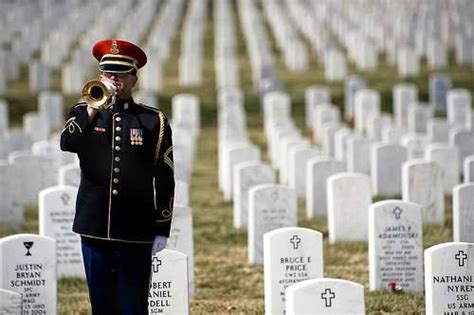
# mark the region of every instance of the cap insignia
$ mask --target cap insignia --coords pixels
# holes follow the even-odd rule
[[[111,46],[110,52],[113,54],[118,54],[120,52],[118,48],[117,42],[114,40],[113,39]]]

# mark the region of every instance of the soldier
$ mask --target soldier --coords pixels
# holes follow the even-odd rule
[[[132,89],[137,81],[137,71],[146,64],[147,56],[138,46],[123,40],[107,39],[95,43],[91,53],[99,61],[100,81],[116,92],[109,107],[96,107],[85,102],[76,104],[71,110],[61,135],[61,149],[79,154],[81,178],[77,199],[73,231],[81,235],[82,249],[90,300],[93,314],[147,314],[149,284],[151,267],[151,256],[165,247],[169,236],[172,216],[174,191],[173,155],[171,129],[165,116],[160,110],[136,103],[132,97]]]

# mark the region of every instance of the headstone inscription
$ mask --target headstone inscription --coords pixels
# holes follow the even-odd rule
[[[50,237],[56,240],[57,248],[57,261],[58,277],[78,277],[85,278],[84,269],[82,261],[80,236],[72,231],[72,226],[74,218],[75,212],[76,199],[78,188],[70,186],[55,186],[43,190],[39,192],[39,235]]]
[[[421,207],[417,204],[395,200],[386,200],[372,204],[369,208],[369,278],[370,290],[374,291],[381,290],[386,290],[392,292],[421,292],[423,289],[423,263],[422,228]]]
[[[473,314],[474,310],[474,244],[461,242],[452,242],[435,245],[425,250],[425,298],[426,314],[430,315],[435,314]]]
[[[50,238],[32,234],[18,234],[5,237],[0,240],[0,287],[18,293],[22,295],[23,310],[23,314],[56,314],[57,300],[56,253],[56,241]]]
[[[322,233],[306,228],[290,227],[277,229],[267,233],[264,236],[264,274],[265,296],[265,314],[280,314],[284,313],[285,301],[285,289],[292,284],[302,281],[315,278],[319,278],[323,276]]]
[[[164,249],[152,257],[152,272],[148,303],[148,308],[149,314],[189,314],[188,276],[187,255],[174,250]]]

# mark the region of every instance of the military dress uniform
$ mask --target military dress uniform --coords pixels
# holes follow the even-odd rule
[[[81,181],[78,192],[73,231],[81,235],[83,256],[93,314],[147,314],[147,303],[151,264],[151,248],[154,238],[158,235],[169,237],[172,215],[174,191],[173,153],[171,129],[167,119],[160,110],[136,103],[132,98],[118,100],[106,110],[100,110],[90,119],[87,110],[88,105],[83,102],[75,104],[70,111],[61,136],[61,150],[78,153],[81,171]],[[127,65],[122,62],[131,56],[136,58],[138,47],[130,43],[117,40],[106,40],[94,45],[93,55],[99,60],[105,61],[101,68],[127,70]],[[109,52],[109,47],[111,52],[116,52],[116,60],[113,53],[109,54],[97,53],[98,48]]]

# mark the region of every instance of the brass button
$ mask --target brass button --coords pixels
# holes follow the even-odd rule
[[[116,141],[120,141],[121,139],[121,137],[120,136],[116,136],[115,139]]]
[[[115,150],[118,151],[120,151],[121,147],[120,149],[120,146],[115,146]]]
[[[114,190],[112,191],[113,195],[118,195],[118,191],[116,190]]]
[[[117,131],[121,131],[121,127],[119,126],[118,126],[114,129]]]
[[[119,116],[114,119],[118,122],[120,122],[121,121],[121,117]]]

